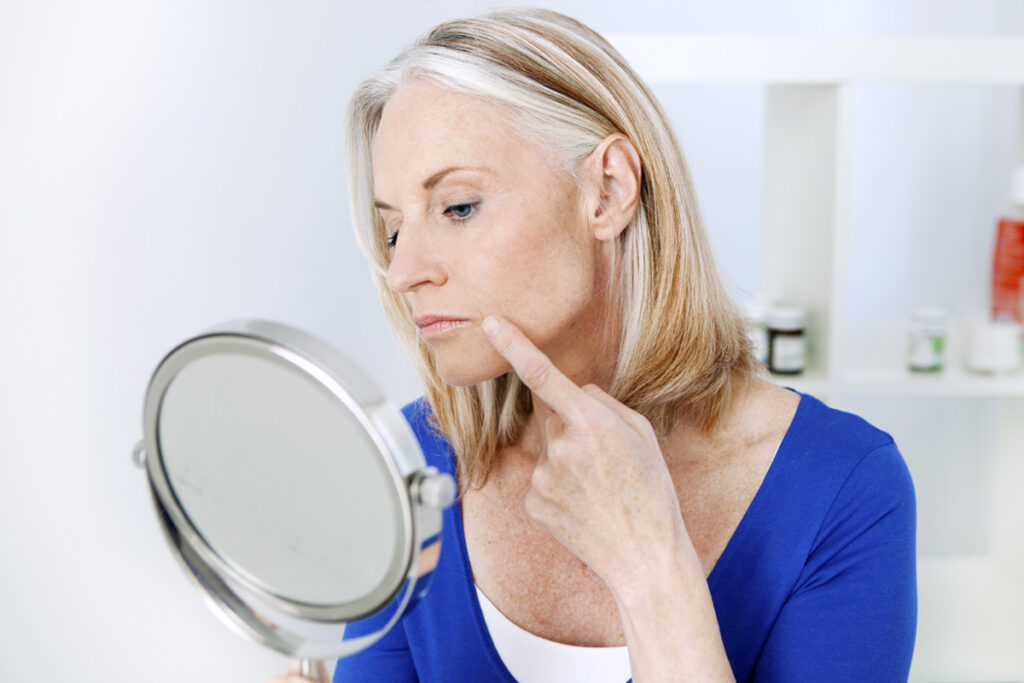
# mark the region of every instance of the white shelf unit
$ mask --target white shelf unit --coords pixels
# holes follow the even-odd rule
[[[1018,161],[1024,164],[1024,37],[990,36],[847,37],[623,34],[608,37],[648,82],[678,84],[758,84],[765,88],[761,290],[805,307],[809,314],[807,332],[813,354],[806,374],[776,378],[779,383],[826,398],[833,405],[856,400],[980,402],[994,413],[995,433],[987,467],[986,510],[973,516],[985,520],[983,553],[919,555],[919,628],[911,681],[1024,681],[1024,376],[989,378],[962,372],[954,361],[939,375],[912,374],[902,366],[903,328],[880,320],[876,329],[861,332],[855,349],[848,343],[850,327],[846,312],[851,218],[851,89],[863,83],[1012,86],[1019,90]],[[925,456],[914,464],[919,468],[942,468],[940,457],[930,464]],[[942,472],[922,472],[911,467],[916,480],[932,480]],[[951,336],[950,358],[959,357],[958,338]],[[971,429],[949,424],[924,428]],[[918,484],[919,502],[930,493]]]

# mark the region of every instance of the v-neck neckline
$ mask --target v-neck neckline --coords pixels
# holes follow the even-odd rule
[[[758,510],[764,506],[778,477],[783,476],[780,472],[785,466],[788,445],[792,440],[790,436],[809,408],[808,396],[787,387],[785,388],[798,394],[799,400],[796,410],[757,490],[741,519],[707,578],[710,593],[714,597],[717,578],[723,573],[739,550],[754,524],[753,520]],[[458,546],[460,568],[463,574],[464,598],[469,601],[477,633],[494,666],[504,675],[508,683],[517,683],[499,654],[487,627],[473,578],[465,536],[461,499],[452,504],[452,514],[456,527],[453,535]],[[458,482],[458,469],[456,457],[448,441],[444,440],[453,468],[453,474]],[[633,683],[631,678],[625,683]]]
[[[785,467],[787,445],[792,441],[791,435],[797,423],[802,420],[808,405],[807,395],[785,387],[798,394],[799,400],[796,410],[783,436],[755,494],[706,579],[713,596],[714,594],[714,584],[724,571],[723,566],[727,567],[733,556],[737,554],[750,530],[754,525],[758,510],[764,506],[774,487],[775,480],[780,476],[779,472]]]

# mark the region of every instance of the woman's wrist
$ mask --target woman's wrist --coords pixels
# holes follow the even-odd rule
[[[676,544],[669,552],[657,553],[634,572],[630,580],[613,589],[630,653],[634,682],[672,680],[729,681],[733,679],[704,572],[695,551],[686,538],[686,543]]]
[[[706,581],[699,559],[688,538],[684,541],[676,541],[666,548],[635,557],[616,585],[610,586],[620,609],[628,612],[645,611],[662,602],[666,595],[684,597],[701,595],[707,593]]]

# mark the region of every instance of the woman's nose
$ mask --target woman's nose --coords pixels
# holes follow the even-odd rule
[[[401,231],[392,250],[391,261],[387,270],[386,280],[389,288],[397,293],[405,293],[425,284],[441,285],[447,280],[447,274],[437,255],[436,247],[425,230],[406,226]]]

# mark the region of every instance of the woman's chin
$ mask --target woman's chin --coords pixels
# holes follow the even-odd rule
[[[474,358],[470,357],[456,358],[437,358],[437,373],[446,384],[453,386],[468,386],[488,381],[497,377],[507,372],[511,369],[507,361],[495,352],[492,358]]]

